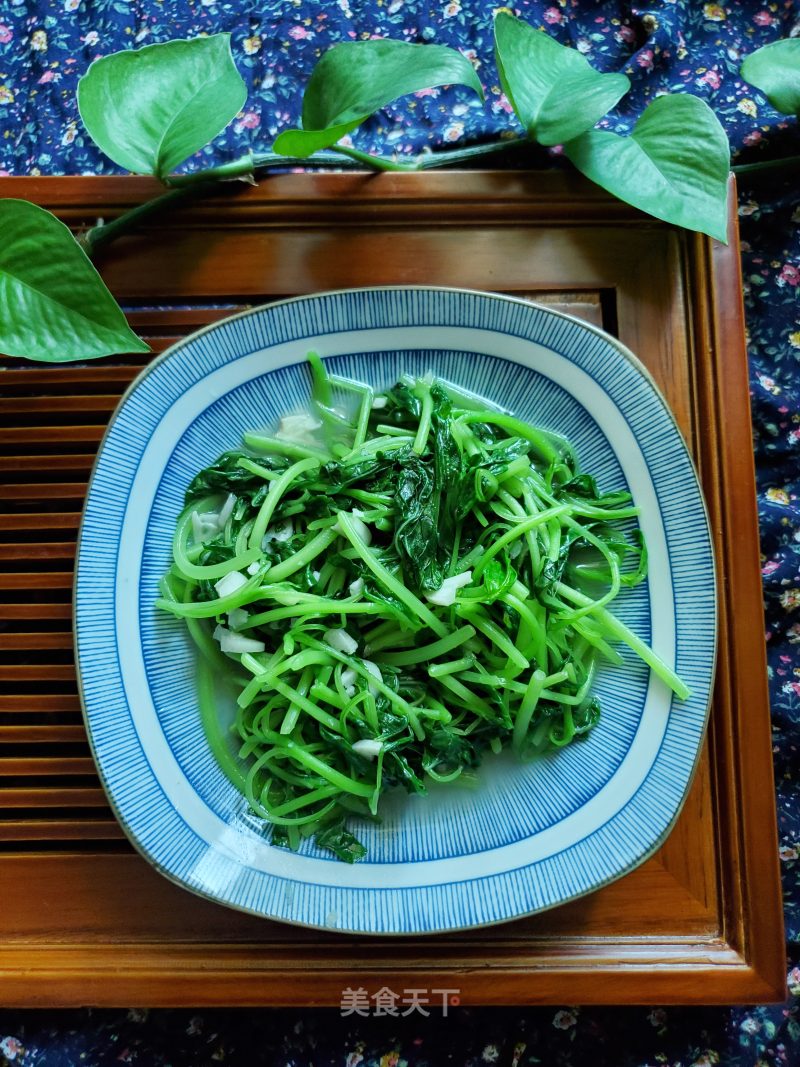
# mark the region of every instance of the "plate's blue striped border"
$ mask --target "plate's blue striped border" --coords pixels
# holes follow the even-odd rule
[[[87,723],[102,777],[123,824],[152,862],[172,878],[202,893],[219,878],[228,888],[219,897],[232,905],[278,918],[341,929],[381,932],[418,932],[496,922],[558,903],[610,881],[654,849],[678,811],[696,761],[704,728],[715,653],[715,602],[711,548],[704,508],[690,461],[667,408],[640,369],[603,335],[557,313],[513,300],[469,292],[429,289],[384,289],[325,294],[260,309],[220,324],[179,345],[139,380],[124,400],[101,448],[85,510],[76,576],[77,646]],[[114,642],[115,551],[107,536],[121,528],[126,500],[142,450],[162,414],[187,387],[228,360],[275,344],[345,330],[408,325],[450,325],[492,330],[544,344],[597,376],[625,415],[644,452],[661,493],[673,569],[678,627],[677,665],[694,694],[670,720],[658,758],[633,800],[600,830],[560,854],[520,870],[488,878],[422,889],[368,891],[322,887],[267,876],[254,870],[228,871],[231,861],[207,849],[169,805],[145,762],[125,703]]]

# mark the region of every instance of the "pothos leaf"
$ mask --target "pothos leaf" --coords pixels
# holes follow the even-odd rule
[[[81,118],[91,137],[111,160],[130,171],[164,177],[219,134],[239,111],[246,100],[246,87],[234,63],[230,48],[230,34],[222,34],[150,45],[140,49],[117,52],[94,62],[78,83],[78,102]]]
[[[763,92],[774,108],[782,113],[791,115],[800,113],[800,41],[796,38],[786,38],[766,45],[745,58],[740,71],[743,78]]]
[[[364,121],[365,116],[355,121],[341,124],[320,130],[288,129],[279,134],[273,145],[273,149],[277,154],[305,159],[315,152],[330,147],[356,128]]]
[[[575,49],[560,44],[546,33],[505,12],[500,12],[495,21],[495,48],[498,71],[503,89],[529,136],[540,143],[548,146],[563,143],[592,128],[630,89],[629,79],[623,74],[615,73],[604,74],[593,69],[584,56]]]
[[[340,43],[325,53],[314,68],[303,96],[302,129],[285,130],[276,140],[272,150],[280,154],[304,157],[334,144],[358,126],[373,113],[399,97],[424,89],[449,84],[466,85],[483,98],[481,83],[470,61],[456,50],[440,45],[419,45],[390,39]]]
[[[711,108],[698,98],[684,94],[660,96],[647,107],[628,137],[601,130],[592,130],[567,143],[564,150],[576,167],[590,179],[620,199],[664,221],[704,233],[723,242],[727,240],[727,188],[729,169],[729,144],[723,129]]]
[[[121,310],[94,267],[67,227],[48,211],[24,200],[7,199],[0,201],[0,231],[4,235],[0,250],[0,349],[9,355],[50,362],[62,362],[94,358],[115,353],[148,352],[149,348],[129,327]]]

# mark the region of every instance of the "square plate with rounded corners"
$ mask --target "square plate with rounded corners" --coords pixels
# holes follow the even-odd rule
[[[554,906],[593,890],[637,867],[661,844],[676,820],[696,767],[707,719],[716,650],[716,593],[713,554],[704,504],[691,459],[666,403],[640,363],[614,337],[562,313],[496,294],[426,287],[391,287],[327,293],[283,301],[226,319],[180,342],[146,368],[124,396],[103,440],[87,496],[75,573],[76,649],[88,733],[103,784],[127,836],[152,864],[173,881],[205,897],[258,915],[304,925],[358,933],[412,934],[461,929],[509,920]],[[648,580],[615,601],[615,612],[691,686],[691,696],[681,703],[625,649],[623,667],[599,670],[595,690],[603,709],[600,723],[585,742],[525,765],[506,755],[485,758],[476,789],[433,788],[428,797],[388,796],[382,824],[358,829],[369,855],[357,865],[345,865],[306,841],[297,854],[270,845],[266,831],[214,761],[199,723],[192,648],[180,621],[154,610],[158,581],[169,565],[172,534],[189,480],[223,451],[240,446],[243,431],[273,424],[283,414],[302,407],[310,395],[305,353],[314,348],[336,373],[386,388],[403,373],[438,375],[536,424],[569,436],[581,462],[605,491],[627,487],[639,507],[650,560]]]

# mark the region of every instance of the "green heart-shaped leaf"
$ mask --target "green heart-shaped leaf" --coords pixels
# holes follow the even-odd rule
[[[560,44],[544,32],[536,29],[512,15],[501,12],[495,19],[495,53],[501,85],[515,112],[531,138],[547,146],[563,143],[592,128],[629,91],[630,83],[626,75],[614,73],[604,74],[595,70],[577,50]]]
[[[442,85],[461,84],[473,89],[483,99],[481,83],[470,61],[458,51],[441,45],[420,45],[391,40],[374,40],[338,44],[325,53],[314,68],[303,96],[302,129],[287,130],[276,139],[273,150],[281,154],[303,157],[334,144],[376,111],[403,95]]]
[[[91,137],[109,158],[131,172],[156,175],[163,178],[219,134],[241,109],[246,99],[246,88],[231,55],[229,33],[151,45],[138,50],[119,52],[95,61],[78,83],[78,102],[81,118]]]
[[[0,251],[0,350],[9,355],[50,362],[63,362],[118,353],[149,352],[149,348],[129,327],[121,310],[95,269],[66,226],[47,211],[27,201],[7,199],[0,201],[0,232],[4,233]]]
[[[727,241],[727,208],[729,161],[729,145],[723,129],[711,108],[698,98],[683,94],[660,96],[646,108],[629,136],[620,136],[607,131],[591,130],[565,145],[565,152],[577,168],[593,181],[620,199],[664,221],[704,233],[723,242]]]
[[[770,43],[745,58],[740,73],[745,80],[762,91],[775,109],[783,113],[793,115],[800,113],[800,39],[790,38]]]

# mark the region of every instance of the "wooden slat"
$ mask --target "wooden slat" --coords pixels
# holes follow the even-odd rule
[[[49,482],[0,485],[0,500],[27,500],[76,499],[83,500],[86,492],[87,482]]]
[[[71,632],[39,633],[34,632],[28,633],[0,632],[0,650],[36,650],[59,649],[71,649],[73,641]]]
[[[89,470],[94,465],[95,453],[83,453],[84,454],[38,455],[9,455],[2,458],[2,465],[6,472],[69,471],[78,471]]]
[[[154,331],[170,332],[181,336],[203,326],[223,319],[244,309],[248,305],[233,305],[227,308],[202,308],[144,309],[127,313],[128,322],[139,333]]]
[[[163,297],[170,297],[188,281],[201,299],[214,299],[222,287],[255,304],[262,302],[264,291],[263,262],[270,258],[281,260],[281,271],[271,288],[281,298],[339,288],[346,279],[355,287],[413,282],[419,275],[421,262],[433,256],[448,264],[448,280],[461,287],[480,289],[490,287],[513,293],[525,293],[544,287],[547,265],[557,265],[564,273],[553,277],[552,290],[562,289],[567,275],[573,280],[569,287],[596,291],[609,262],[613,262],[619,279],[637,270],[638,251],[632,247],[624,230],[608,225],[602,235],[609,248],[606,260],[593,264],[564,230],[554,225],[539,232],[535,246],[526,228],[509,228],[494,217],[477,225],[464,223],[437,232],[435,250],[428,234],[415,229],[398,229],[392,236],[392,255],[386,256],[386,233],[369,223],[340,232],[332,228],[324,234],[298,228],[289,242],[266,230],[224,231],[184,230],[180,241],[167,247],[141,237],[119,243],[106,260],[105,277],[113,290],[146,300],[156,297],[156,286]],[[210,270],[206,256],[210,237],[224,270]],[[656,256],[649,261],[657,268]]]
[[[0,428],[0,445],[15,445],[33,442],[37,444],[98,444],[106,428],[90,425],[78,425],[62,426],[38,425],[24,428],[26,429],[4,427]]]
[[[26,664],[0,664],[0,683],[33,682],[45,680],[49,682],[60,681],[76,681],[75,667],[71,664],[38,664],[34,665]]]
[[[32,367],[28,366],[3,370],[1,383],[4,391],[14,389],[28,389],[46,393],[55,390],[57,386],[79,396],[85,390],[98,383],[110,385],[114,384],[123,387],[138,373],[138,368],[109,365],[105,359],[85,366]]]
[[[80,743],[88,741],[85,729],[82,725],[55,724],[47,725],[4,725],[0,719],[0,745],[9,744],[32,744],[55,745],[67,743]]]
[[[0,417],[17,416],[28,414],[57,413],[61,414],[66,413],[78,416],[84,412],[96,412],[107,413],[113,411],[119,401],[119,394],[91,394],[80,396],[46,396],[16,397],[8,399],[0,399]]]
[[[0,842],[111,840],[125,840],[125,834],[112,815],[105,819],[74,820],[54,818],[44,820],[26,819],[0,820]]]
[[[215,945],[211,952],[203,946],[182,944],[171,947],[166,963],[162,946],[146,941],[130,945],[113,938],[82,951],[56,940],[46,944],[16,944],[5,948],[4,971],[15,976],[16,1002],[44,1009],[54,1002],[74,1008],[90,1004],[153,1003],[154,989],[162,1007],[263,1006],[263,990],[272,991],[268,1003],[275,1007],[329,1007],[341,1004],[342,990],[349,985],[344,966],[369,997],[386,988],[459,988],[462,1006],[553,1005],[567,1002],[553,998],[553,988],[570,990],[570,1001],[582,1004],[660,1004],[683,1003],[699,985],[704,989],[705,1004],[764,1003],[775,990],[723,943],[711,946],[699,965],[681,945],[650,938],[634,939],[620,947],[618,967],[593,964],[601,944],[591,939],[561,952],[551,942],[516,956],[502,971],[491,970],[487,958],[507,957],[502,941],[484,951],[460,952],[446,944],[448,957],[455,960],[455,974],[442,962],[426,969],[419,956],[402,965],[393,965],[396,942],[363,964],[346,964],[358,942],[339,940],[324,955],[314,946],[298,946],[298,931],[293,931],[293,943],[269,952],[256,942],[249,954],[245,943]],[[486,992],[475,996],[475,975],[485,976]],[[279,961],[291,954],[295,966],[288,970]],[[92,955],[93,969],[85,967],[86,950]]]
[[[73,575],[71,571],[62,571],[10,572],[0,570],[0,590],[42,589],[46,590],[71,588],[73,581]]]
[[[260,950],[260,956],[279,968],[284,966],[283,944],[292,951],[302,945],[322,958],[351,964],[356,975],[372,960],[387,968],[425,967],[423,941],[413,937],[382,939],[354,938],[275,923],[215,905],[165,882],[148,865],[115,858],[76,856],[66,863],[42,862],[39,870],[46,875],[52,870],[61,872],[59,883],[70,896],[76,884],[91,881],[97,895],[93,909],[88,913],[74,911],[57,919],[62,941],[71,942],[78,931],[91,942],[106,941],[124,929],[134,944],[146,939],[176,948],[180,943],[196,941],[191,932],[201,929],[210,952],[236,941]],[[662,949],[670,942],[670,954],[681,954],[688,965],[702,944],[705,964],[725,943],[709,935],[707,916],[697,916],[695,902],[655,857],[630,874],[628,884],[617,882],[590,900],[577,901],[560,908],[508,924],[434,938],[443,966],[457,954],[462,957],[476,950],[484,961],[483,970],[492,968],[491,959],[501,955],[509,964],[514,957],[596,954],[598,938],[594,931],[600,926],[615,937],[623,950],[649,935]],[[680,921],[690,916],[693,935],[690,941],[659,930],[654,908],[652,927],[645,933],[638,918],[626,907],[627,894],[633,892],[667,910],[678,901],[683,906]],[[15,910],[17,926],[2,948],[16,941],[27,943],[41,938],[44,923],[37,911],[40,897],[22,898]],[[36,865],[36,856],[30,856],[17,867],[26,877]],[[593,999],[603,999],[603,990],[597,989]],[[469,983],[474,973],[458,975]],[[580,930],[578,939],[568,936]]]
[[[5,619],[35,620],[44,619],[70,619],[72,615],[71,605],[66,603],[32,603],[4,604],[0,610]]]
[[[442,170],[416,175],[356,173],[340,174],[273,175],[252,188],[237,182],[224,183],[209,196],[155,220],[154,227],[163,233],[173,227],[266,229],[298,227],[324,229],[332,225],[344,228],[369,222],[376,227],[435,228],[443,224],[492,217],[514,226],[556,221],[568,224],[626,223],[637,228],[653,228],[652,221],[571,172],[557,171],[450,172]],[[163,186],[154,179],[134,177],[57,177],[6,178],[2,183],[3,196],[25,196],[55,212],[75,228],[95,224],[98,213],[106,220],[163,192]],[[429,264],[420,264],[420,273],[432,274]],[[273,263],[273,273],[280,273],[281,263]]]
[[[24,561],[28,563],[39,560],[74,559],[76,548],[75,541],[69,542],[52,542],[16,544],[0,544],[0,561]]]
[[[21,531],[45,529],[70,529],[77,530],[80,523],[80,513],[57,511],[41,513],[28,512],[0,515],[0,530],[15,531]]]
[[[152,337],[147,338],[153,355],[159,355],[165,351],[174,344],[177,338],[171,337],[166,338]]]
[[[46,808],[57,812],[63,808],[107,807],[107,799],[101,787],[70,787],[66,784],[58,786],[34,786],[22,788],[18,787],[8,788],[0,787],[0,809],[27,808]]]
[[[94,761],[89,757],[0,757],[0,780],[4,777],[29,777],[41,780],[56,778],[95,775]]]
[[[51,714],[80,714],[81,709],[78,694],[74,693],[42,694],[31,693],[27,694],[0,694],[0,714],[18,714],[22,712],[46,717]]]

